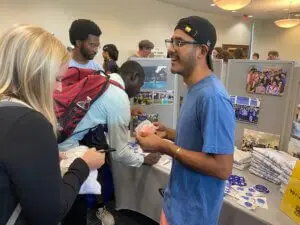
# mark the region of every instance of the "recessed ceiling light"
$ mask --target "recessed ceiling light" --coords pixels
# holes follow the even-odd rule
[[[234,13],[237,11],[234,11],[236,10],[232,11]]]
[[[213,7],[217,4],[213,4],[212,2],[211,6]]]
[[[252,15],[247,16],[250,18],[251,18],[254,16]]]
[[[286,9],[282,9],[285,11],[288,11],[287,7]]]

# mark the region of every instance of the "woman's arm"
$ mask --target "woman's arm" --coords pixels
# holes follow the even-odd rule
[[[89,169],[86,163],[81,159],[76,159],[70,167],[62,180],[59,165],[58,146],[57,148],[56,139],[50,124],[40,113],[31,111],[14,123],[12,128],[5,137],[4,150],[7,151],[6,168],[8,174],[13,184],[14,190],[21,205],[23,213],[28,223],[32,225],[56,225],[68,211],[72,205],[79,191],[81,185],[88,176]]]

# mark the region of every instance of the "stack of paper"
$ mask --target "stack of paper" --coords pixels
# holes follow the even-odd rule
[[[251,165],[249,169],[250,172],[264,179],[277,184],[283,184],[287,185],[290,177],[295,166],[297,158],[293,157],[286,152],[265,148],[256,148],[255,146],[252,155]]]
[[[239,170],[243,170],[249,167],[250,166],[251,158],[251,153],[243,151],[240,150],[235,147],[234,156],[234,162],[233,167]]]

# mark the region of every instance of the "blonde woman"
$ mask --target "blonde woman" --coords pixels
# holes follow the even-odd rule
[[[18,25],[6,32],[0,39],[0,162],[0,225],[6,224],[9,219],[14,220],[9,224],[50,225],[57,225],[70,208],[78,193],[81,185],[87,177],[90,169],[99,168],[104,162],[104,155],[93,150],[89,150],[83,157],[75,160],[65,175],[61,178],[59,163],[59,156],[55,133],[56,129],[56,121],[53,106],[52,94],[56,82],[67,67],[69,59],[69,54],[64,46],[50,33],[39,27],[28,25]],[[17,218],[16,223],[13,218]]]

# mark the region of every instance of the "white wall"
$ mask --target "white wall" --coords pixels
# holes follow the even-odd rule
[[[253,51],[259,53],[262,59],[266,59],[269,50],[277,50],[280,55],[280,59],[285,60],[300,60],[300,43],[299,39],[300,35],[300,26],[294,27],[295,28],[286,29],[280,28],[275,25],[273,20],[268,20],[264,21],[258,21],[255,25],[254,46]]]
[[[169,5],[153,0],[86,0],[82,1],[76,0],[26,0],[11,0],[0,3],[0,33],[11,26],[16,23],[30,23],[39,25],[54,33],[65,45],[69,45],[68,34],[68,28],[73,20],[79,18],[87,18],[93,20],[99,25],[103,32],[101,39],[101,44],[113,43],[116,44],[120,51],[120,63],[136,51],[138,42],[142,39],[150,39],[161,51],[166,51],[164,41],[164,39],[169,38],[177,21],[184,16],[199,15],[207,18],[216,26],[218,34],[218,41],[217,45],[228,44],[249,44],[250,38],[250,22],[243,21],[239,18],[202,13]],[[101,56],[97,56],[97,60],[102,60]]]

